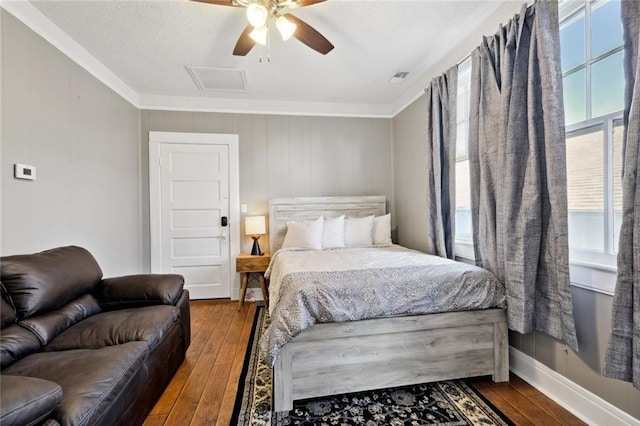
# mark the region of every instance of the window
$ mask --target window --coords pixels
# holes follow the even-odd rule
[[[569,243],[572,283],[611,294],[615,283],[615,273],[607,278],[598,273],[594,275],[593,270],[615,272],[617,250],[621,216],[622,119],[624,82],[623,67],[623,39],[620,15],[620,0],[581,0],[577,1],[561,1],[560,8],[561,65],[563,76],[566,134]]]
[[[560,0],[561,67],[563,78],[566,130],[569,242],[572,284],[611,294],[615,286],[615,274],[617,247],[622,214],[621,170],[622,166],[622,120],[624,77],[623,72],[623,40],[620,16],[620,0]],[[469,166],[467,150],[471,68],[470,59],[459,65],[458,88],[456,171],[456,256],[473,259],[472,232],[471,226]]]
[[[474,259],[472,232],[471,205],[470,180],[468,153],[469,113],[471,75],[471,59],[469,58],[458,66],[457,111],[456,167],[455,198],[456,205],[455,222],[455,250],[456,256],[468,259]]]
[[[560,25],[561,47],[561,64],[563,75],[566,125],[570,126],[590,119],[621,111],[623,104],[623,88],[624,84],[622,60],[623,54],[622,26],[620,19],[620,0],[581,0],[581,1],[561,1],[561,21]]]

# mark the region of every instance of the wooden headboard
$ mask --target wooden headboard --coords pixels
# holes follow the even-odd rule
[[[282,246],[287,227],[287,222],[293,221],[312,220],[322,216],[330,218],[342,215],[353,217],[361,217],[373,215],[378,216],[386,214],[386,196],[341,196],[337,197],[303,197],[274,199],[269,201],[269,234],[271,254]]]

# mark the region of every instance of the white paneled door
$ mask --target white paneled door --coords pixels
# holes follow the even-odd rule
[[[180,143],[162,142],[150,148],[150,165],[152,151],[158,163],[149,170],[157,168],[157,173],[150,173],[150,190],[157,192],[150,195],[152,207],[151,213],[152,231],[151,245],[152,259],[152,272],[182,274],[185,278],[185,286],[189,291],[192,299],[229,298],[231,294],[232,269],[230,260],[232,256],[231,241],[232,233],[237,233],[237,227],[231,217],[231,195],[230,145],[225,144],[185,143],[189,140]]]

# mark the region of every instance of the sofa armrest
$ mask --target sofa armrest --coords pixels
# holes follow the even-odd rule
[[[94,290],[94,295],[97,299],[102,307],[106,309],[119,309],[162,304],[169,305],[175,305],[179,298],[182,292],[184,284],[184,280],[183,276],[174,274],[140,274],[104,279],[100,281]]]
[[[1,408],[0,423],[8,425],[33,425],[38,424],[47,418],[60,404],[62,397],[62,389],[60,385],[50,381],[32,377],[22,376],[0,375],[0,404]],[[48,424],[57,424],[53,422]]]

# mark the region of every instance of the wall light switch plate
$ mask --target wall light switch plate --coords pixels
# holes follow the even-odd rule
[[[14,166],[14,177],[17,179],[32,180],[36,180],[36,166],[27,165],[16,163]]]
[[[247,205],[245,204],[241,204],[241,213],[247,213]]]

